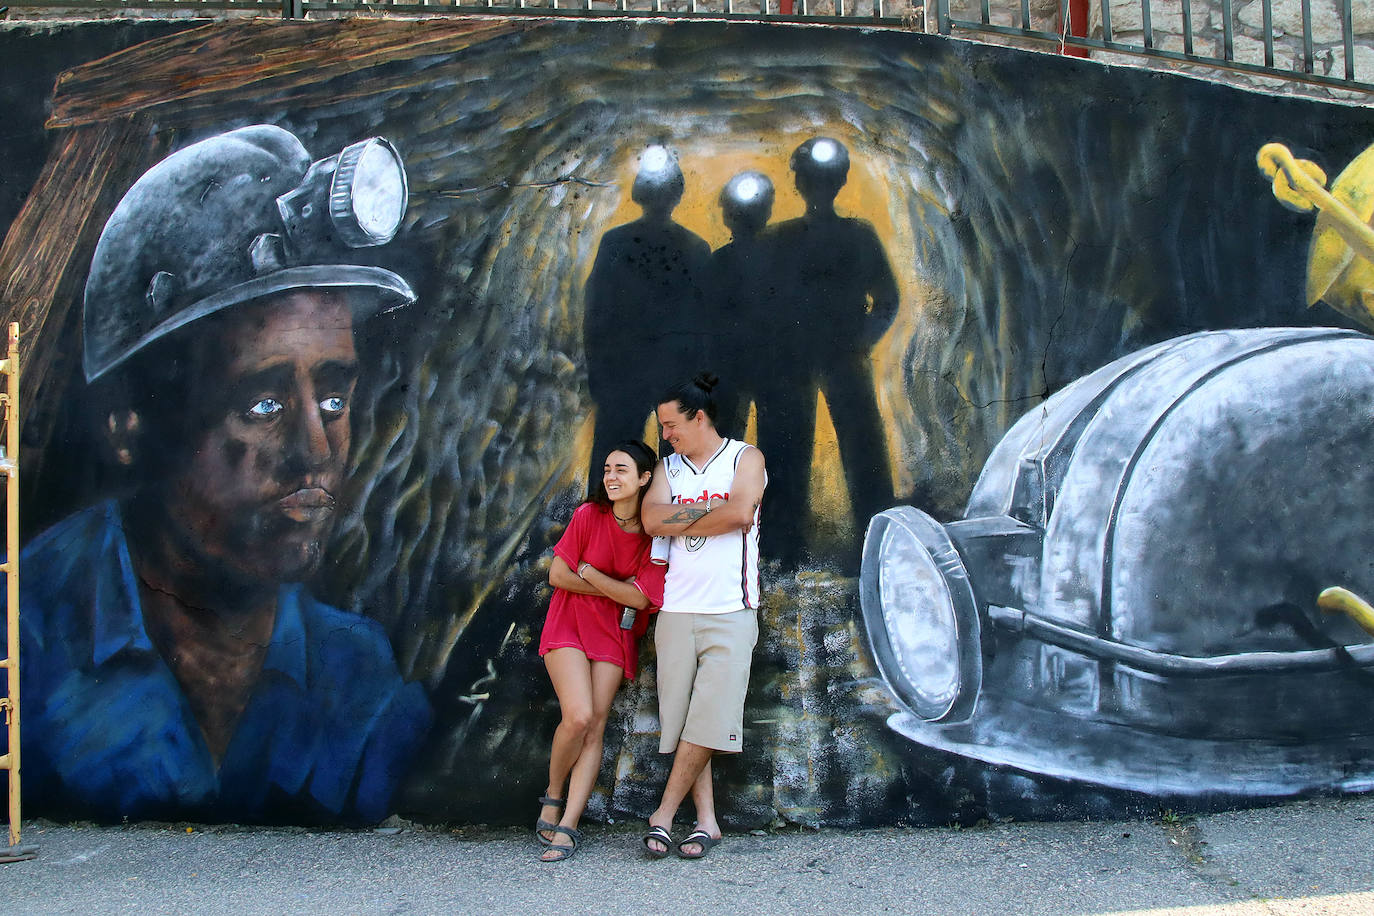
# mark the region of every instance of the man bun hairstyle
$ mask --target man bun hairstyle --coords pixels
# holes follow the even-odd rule
[[[676,402],[680,411],[689,419],[693,419],[699,411],[704,411],[714,426],[717,415],[717,405],[712,393],[719,383],[719,377],[707,371],[698,373],[691,381],[678,384],[667,390],[658,400],[659,404]]]

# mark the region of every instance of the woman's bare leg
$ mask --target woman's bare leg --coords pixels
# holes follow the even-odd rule
[[[584,812],[601,766],[604,732],[612,703],[625,675],[619,665],[598,661],[590,661],[590,670],[593,708],[591,720],[586,729],[579,754],[571,770],[568,786],[567,806],[559,823],[565,827],[576,829]],[[555,834],[552,841],[555,846],[571,846],[571,839],[563,834]],[[545,858],[554,858],[556,853],[546,852]]]
[[[561,720],[554,734],[550,756],[547,797],[566,799],[569,776],[580,754],[594,711],[591,665],[582,650],[571,648],[560,648],[549,651],[545,656],[545,662],[560,705]],[[563,813],[562,807],[544,805],[539,818],[557,824]],[[546,831],[544,839],[554,839]]]

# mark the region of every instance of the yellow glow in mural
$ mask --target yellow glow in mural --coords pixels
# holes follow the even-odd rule
[[[863,137],[851,135],[844,125],[827,125],[820,133],[830,132],[852,150],[852,160],[848,179],[834,200],[837,213],[869,222],[887,250],[901,295],[896,319],[867,355],[872,367],[875,400],[884,424],[885,441],[872,444],[888,452],[892,492],[908,492],[912,486],[900,431],[916,426],[909,398],[902,393],[900,365],[904,341],[909,340],[926,297],[900,255],[914,248],[913,228],[894,216],[893,201],[902,199],[878,157],[865,155]],[[752,170],[768,176],[777,192],[770,225],[801,217],[806,209],[788,162],[794,148],[814,131],[800,133],[788,131],[736,141],[679,139],[668,142],[682,169],[685,187],[681,201],[673,211],[672,220],[705,240],[714,251],[731,241],[718,196],[733,176]],[[843,468],[831,418],[822,397],[816,420],[817,439],[812,454],[812,483],[843,481]],[[627,181],[640,166],[641,149],[626,149],[618,174],[625,189],[605,226],[625,225],[640,217],[640,207],[631,200]],[[843,518],[845,531],[850,529],[848,502],[841,489],[825,484],[811,493],[825,504],[813,504],[812,513],[838,522]],[[748,406],[749,441],[756,441],[756,405]],[[651,417],[645,439],[652,443],[657,434]]]

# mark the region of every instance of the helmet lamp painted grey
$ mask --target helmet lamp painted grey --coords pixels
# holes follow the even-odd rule
[[[416,296],[404,278],[383,268],[348,263],[353,250],[388,243],[399,229],[407,206],[407,185],[403,162],[392,145],[379,137],[352,144],[339,154],[313,163],[301,142],[291,133],[276,126],[256,125],[224,133],[186,147],[156,164],[132,186],[109,218],[97,244],[84,296],[84,368],[88,382],[99,378],[153,342],[194,321],[230,307],[275,294],[307,288],[359,289],[370,295],[352,297],[355,320],[415,302]]]

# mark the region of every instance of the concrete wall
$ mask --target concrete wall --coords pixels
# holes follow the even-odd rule
[[[1304,297],[1312,216],[1281,208],[1253,164],[1260,145],[1277,139],[1336,175],[1374,136],[1370,112],[931,36],[717,23],[473,21],[215,22],[110,53],[106,23],[75,28],[63,41],[90,59],[60,74],[5,66],[5,79],[52,98],[45,125],[29,124],[6,171],[27,186],[0,253],[6,306],[25,338],[25,770],[33,813],[287,821],[374,820],[393,810],[430,820],[525,822],[541,790],[557,705],[535,649],[548,600],[549,555],[611,437],[646,434],[655,389],[697,366],[714,368],[737,407],[725,431],[759,441],[768,459],[761,633],[746,712],[745,752],[717,767],[729,823],[877,824],[1097,814],[1366,788],[1374,770],[1373,730],[1350,711],[1368,697],[1362,629],[1316,606],[1323,587],[1374,594],[1374,571],[1361,550],[1368,486],[1339,460],[1368,446],[1367,352],[1355,321]],[[299,184],[309,163],[374,135],[393,142],[409,178],[408,210],[392,241],[325,256],[322,237],[277,224],[274,181]],[[651,646],[615,702],[592,816],[645,816],[662,784]],[[685,176],[673,237],[605,282],[611,240],[644,228],[631,187],[651,145],[669,148]],[[788,158],[816,136],[842,143],[851,165],[835,203],[845,230],[802,259],[793,238],[805,209]],[[770,224],[750,258],[730,263],[720,189],[748,169],[776,188]],[[942,536],[963,567],[962,624],[953,636],[937,602],[900,600]],[[901,504],[929,521],[881,580],[862,540],[871,515]],[[251,124],[250,142],[197,164],[198,183],[135,183],[175,152]],[[1314,339],[1261,330],[1224,339],[1268,361],[1204,394],[1193,385],[1240,360],[1194,331],[1325,327]],[[1176,674],[1178,660],[1259,654],[1279,660],[1237,681]],[[1236,457],[1267,474],[1253,504],[1237,510]],[[957,715],[930,708],[920,691],[944,675],[957,680]],[[1030,479],[1035,444],[1052,426],[1070,447]],[[181,325],[166,319],[230,286],[240,292]],[[1122,386],[1149,365],[1160,375],[1148,398]],[[264,357],[286,386],[280,394],[244,366]],[[1256,786],[1190,774],[1276,773]],[[12,27],[0,40],[21,51],[42,34]],[[288,295],[347,282],[357,296]],[[1147,586],[1186,566],[1167,597]],[[295,268],[291,285],[244,286]],[[218,607],[219,643],[197,629]],[[901,633],[925,634],[903,663]],[[345,382],[319,368],[357,364]],[[1109,542],[1114,566],[1087,562]]]

